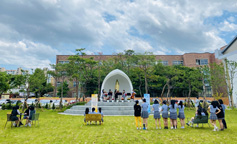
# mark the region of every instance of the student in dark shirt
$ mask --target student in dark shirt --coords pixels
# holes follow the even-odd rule
[[[138,120],[140,124],[140,130],[142,126],[141,119],[141,105],[140,107],[138,99],[135,103],[134,108],[134,113],[137,130],[138,128],[139,130],[138,125]]]
[[[19,106],[14,106],[12,111],[11,114],[11,118],[10,116],[11,121],[15,121],[15,127],[17,127],[19,123],[19,128],[21,124],[22,126],[23,124],[21,122],[20,118],[16,116],[19,115],[20,115],[19,108]]]
[[[30,107],[26,107],[28,108],[25,110],[23,119],[26,119],[26,123],[25,126],[28,126],[29,120],[28,121],[29,117]]]
[[[223,122],[222,121],[224,118],[224,114],[222,105],[218,102],[218,106],[216,107],[218,107],[220,111],[217,115],[218,120],[220,125],[220,130],[223,131],[224,129]]]
[[[110,88],[108,94],[108,99],[106,100],[111,100],[112,98],[112,94],[113,94]]]

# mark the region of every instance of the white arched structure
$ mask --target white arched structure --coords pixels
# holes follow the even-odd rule
[[[118,80],[119,84],[119,90],[121,93],[124,89],[126,93],[131,93],[133,89],[133,88],[130,78],[122,71],[118,69],[114,69],[116,70],[111,71],[105,78],[102,84],[101,89],[101,95],[102,97],[102,92],[103,88],[106,92],[108,92],[110,88],[113,93],[115,89],[116,80]]]

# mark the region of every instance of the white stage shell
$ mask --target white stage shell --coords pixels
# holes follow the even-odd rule
[[[116,70],[111,71],[105,78],[102,84],[101,89],[101,95],[102,97],[102,92],[103,88],[106,92],[108,92],[110,88],[113,93],[114,96],[114,93],[116,81],[117,79],[119,82],[119,90],[121,93],[124,89],[126,93],[131,93],[133,89],[133,88],[130,78],[122,71],[118,69],[114,69]]]

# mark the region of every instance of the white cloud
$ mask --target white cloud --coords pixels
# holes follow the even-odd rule
[[[99,51],[105,54],[111,54],[116,52],[122,52],[127,49],[132,49],[138,52],[150,51],[159,54],[180,54],[186,52],[211,52],[215,49],[220,47],[226,44],[224,40],[219,36],[222,31],[236,31],[236,24],[232,23],[236,17],[230,17],[225,19],[221,27],[211,25],[207,25],[203,22],[208,18],[216,16],[222,16],[223,11],[233,12],[237,12],[237,4],[235,0],[218,1],[214,0],[205,1],[205,3],[198,0],[189,1],[185,0],[172,1],[162,0],[157,1],[155,0],[137,0],[133,2],[117,0],[110,1],[106,0],[96,0],[92,1],[82,0],[75,0],[71,1],[65,0],[57,0],[13,1],[4,0],[0,2],[0,41],[10,45],[3,49],[5,53],[14,53],[15,49],[9,48],[14,46],[29,54],[24,56],[30,56],[34,62],[41,61],[46,65],[47,62],[54,63],[53,57],[60,52],[64,54],[74,54],[76,48],[86,48],[86,53],[91,54]],[[114,21],[106,22],[105,14],[114,17]],[[137,30],[133,35],[129,31],[132,27]],[[53,53],[45,53],[46,49]],[[11,60],[11,55],[6,58]],[[5,62],[11,63],[5,59]]]
[[[229,21],[224,21],[223,26],[219,29],[222,31],[237,31],[237,24],[231,23],[227,22]]]
[[[12,64],[16,65],[20,67],[27,68],[34,68],[32,69],[38,68],[49,67],[49,64],[51,64],[50,58],[54,58],[55,56],[55,54],[60,54],[58,51],[50,47],[43,44],[36,43],[29,41],[24,40],[24,41],[13,42],[1,41],[0,42],[0,47],[1,59],[0,64],[4,65],[7,64]]]

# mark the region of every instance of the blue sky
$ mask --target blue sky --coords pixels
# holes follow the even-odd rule
[[[184,0],[171,1],[163,0],[115,0],[111,1],[105,0],[93,0],[89,1],[85,0],[74,0],[70,1],[64,0],[36,0],[32,1],[20,0],[11,1],[7,0],[1,0],[0,5],[0,67],[4,67],[7,69],[15,69],[20,66],[25,69],[49,67],[49,64],[55,63],[56,59],[56,55],[66,55],[75,54],[75,49],[80,48],[86,48],[85,52],[88,54],[97,54],[101,52],[106,55],[118,53],[128,49],[132,49],[136,52],[142,53],[146,51],[152,52],[159,55],[178,55],[191,52],[211,52],[229,43],[237,34],[237,0],[228,0],[224,1],[218,0],[212,0],[206,1],[194,0],[190,1]]]

